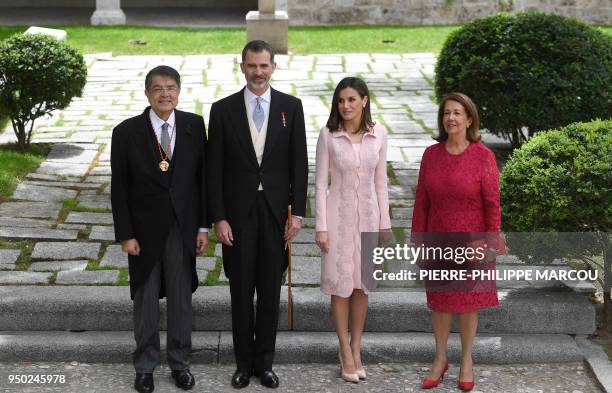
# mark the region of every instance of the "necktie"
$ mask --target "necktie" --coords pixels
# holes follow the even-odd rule
[[[173,158],[172,157],[172,154],[170,144],[170,140],[168,132],[169,125],[168,123],[164,123],[161,128],[162,129],[161,136],[161,145],[164,152],[165,152],[169,159]]]
[[[257,96],[256,101],[256,105],[253,111],[253,120],[256,126],[258,132],[260,132],[264,122],[264,117],[265,117],[263,108],[261,104],[262,98]]]

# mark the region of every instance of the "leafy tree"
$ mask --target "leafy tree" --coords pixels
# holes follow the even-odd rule
[[[86,82],[87,70],[83,57],[79,52],[67,44],[47,35],[37,34],[19,34],[12,37],[0,43],[0,112],[9,117],[21,149],[25,149],[31,141],[34,122],[37,118],[48,114],[57,109],[63,109],[67,107],[74,96],[80,97]]]

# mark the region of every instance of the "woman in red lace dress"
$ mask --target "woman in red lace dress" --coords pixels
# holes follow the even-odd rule
[[[464,94],[452,93],[445,97],[440,104],[438,115],[439,135],[436,139],[438,143],[427,148],[422,157],[413,213],[412,226],[413,237],[426,232],[433,233],[463,232],[488,234],[486,245],[486,261],[493,265],[498,246],[497,242],[500,225],[499,176],[494,154],[480,142],[478,111],[472,100]],[[462,351],[459,378],[459,389],[470,390],[474,387],[474,377],[472,365],[472,347],[477,328],[477,313],[479,309],[498,305],[497,292],[494,283],[485,290],[464,290],[456,291],[434,290],[426,283],[427,305],[432,311],[432,324],[436,345],[436,352],[430,374],[423,382],[423,389],[437,386],[448,367],[446,351],[448,337],[451,329],[453,314],[459,314],[459,322]]]

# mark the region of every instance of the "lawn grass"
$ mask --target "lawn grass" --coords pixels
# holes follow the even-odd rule
[[[245,28],[166,28],[135,26],[50,26],[66,30],[68,34],[68,42],[84,53],[111,52],[115,55],[145,55],[152,54],[165,55],[214,54],[236,54],[240,52],[246,39]],[[461,25],[434,25],[432,26],[337,26],[291,27],[289,31],[289,42],[290,52],[296,54],[339,53],[388,53],[429,52],[438,53],[449,34]],[[14,34],[25,31],[26,26],[0,26],[0,41]],[[612,36],[612,26],[596,26],[600,31]],[[144,40],[147,45],[130,45],[128,40]]]
[[[442,47],[444,42],[450,33],[458,29],[460,25],[446,25],[442,26],[345,26],[307,27],[291,28],[289,34],[289,45],[292,52],[300,54],[323,53],[395,53],[418,52],[431,52],[438,53]]]
[[[69,26],[58,26],[67,31],[69,37],[68,42],[84,53],[111,52],[115,55],[166,54],[170,55],[239,53],[244,45],[246,34],[245,30],[240,28],[164,28],[129,26],[113,27]],[[448,34],[459,26],[339,26],[337,27],[299,27],[291,28],[289,34],[290,52],[298,54],[327,53],[347,52],[364,53],[382,52],[387,53],[400,52],[438,52]],[[14,27],[0,27],[0,39],[25,30],[25,27]],[[128,40],[144,40],[147,45],[130,45]]]
[[[20,249],[20,254],[16,262],[16,266],[15,270],[20,271],[24,271],[28,269],[32,262],[31,259],[31,255],[35,242],[32,240],[0,240],[0,248],[5,249]]]
[[[6,201],[12,194],[15,189],[20,178],[33,171],[37,168],[39,164],[43,161],[50,149],[50,144],[31,144],[29,149],[23,152],[14,144],[8,144],[4,145],[0,145],[0,161],[3,165],[0,165],[0,203]]]
[[[69,43],[84,53],[111,52],[115,55],[143,55],[152,54],[165,55],[214,54],[239,54],[246,39],[245,28],[164,28],[133,26],[96,27],[88,26],[53,26],[67,31]],[[290,52],[296,54],[335,53],[341,52],[361,53],[438,52],[449,33],[458,28],[457,24],[444,26],[340,26],[318,27],[291,27],[289,33],[289,42]],[[0,31],[0,40],[25,30],[25,26],[1,26]],[[147,45],[130,45],[128,40],[144,40]]]
[[[140,26],[50,26],[68,31],[68,43],[85,53],[111,52],[115,55],[145,55],[236,54],[240,52],[246,39],[245,28],[164,28]],[[294,54],[339,53],[388,53],[429,52],[438,53],[449,34],[461,25],[432,25],[430,26],[333,26],[291,27],[289,31],[289,42],[290,52]],[[0,26],[0,40],[26,30],[27,26]],[[612,37],[612,26],[599,25],[595,27]],[[130,45],[128,40],[143,40],[147,45]]]

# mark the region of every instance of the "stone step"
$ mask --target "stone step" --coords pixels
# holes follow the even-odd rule
[[[128,287],[102,286],[0,286],[0,331],[28,331],[33,330],[85,331],[94,330],[115,331],[132,329],[132,305]],[[501,291],[499,293],[500,303],[498,307],[482,310],[479,315],[479,331],[483,333],[506,334],[532,333],[537,334],[592,334],[595,329],[595,309],[582,294],[570,291]],[[370,294],[366,326],[366,331],[386,332],[431,332],[431,314],[426,305],[425,294],[421,292],[378,292]],[[229,286],[200,287],[193,296],[194,314],[194,331],[218,331],[231,330],[231,319]],[[316,288],[293,288],[294,331],[333,331],[329,297]],[[287,288],[282,288],[281,295],[279,330],[287,330]],[[165,302],[161,301],[161,327],[165,326]]]
[[[74,332],[39,331],[35,332],[0,332],[0,362],[75,361],[83,363],[130,363],[134,348],[133,333],[128,331],[90,331],[78,333]],[[473,355],[475,363],[490,364],[561,363],[582,361],[582,353],[572,336],[561,334],[478,334],[474,342]],[[432,362],[436,343],[431,333],[369,333],[365,332],[362,343],[362,359],[366,365],[379,362]],[[278,333],[274,363],[337,363],[338,340],[334,332],[305,332],[286,331]],[[234,363],[231,331],[194,332],[192,336],[192,363]],[[458,363],[461,345],[458,333],[454,333],[449,337],[448,348],[449,362]],[[160,332],[161,356],[165,357],[166,333]]]

